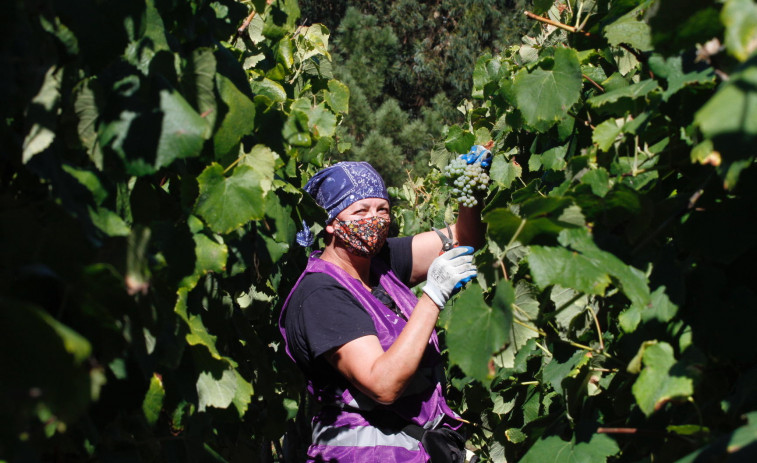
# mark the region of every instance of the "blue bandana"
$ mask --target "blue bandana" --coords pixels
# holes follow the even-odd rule
[[[376,170],[368,162],[340,162],[330,167],[324,168],[313,176],[305,185],[304,190],[312,196],[318,205],[325,209],[328,215],[326,224],[330,223],[340,212],[356,201],[367,198],[381,198],[389,200],[388,192],[383,180]],[[310,230],[306,227],[303,231],[298,233],[297,238],[298,243],[304,246],[312,245],[312,237],[306,237]]]

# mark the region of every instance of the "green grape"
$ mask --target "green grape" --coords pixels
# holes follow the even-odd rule
[[[490,182],[490,178],[483,167],[478,163],[469,164],[462,158],[459,157],[454,159],[444,168],[443,173],[452,187],[450,191],[452,196],[457,200],[460,205],[467,207],[472,207],[478,204],[477,193],[486,191]]]

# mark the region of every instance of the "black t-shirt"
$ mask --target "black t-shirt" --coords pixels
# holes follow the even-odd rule
[[[323,354],[362,336],[378,334],[369,314],[352,294],[332,277],[323,273],[311,273],[304,277],[290,298],[285,315],[284,326],[286,331],[289,348],[297,363],[310,378],[318,385],[334,385],[343,387],[346,380],[323,358]],[[407,285],[410,279],[412,270],[412,237],[389,238],[384,247],[373,259],[383,259],[399,279]]]

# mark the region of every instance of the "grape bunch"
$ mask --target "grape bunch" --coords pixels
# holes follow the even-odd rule
[[[444,169],[444,174],[451,182],[453,186],[451,190],[452,195],[456,198],[459,204],[466,207],[471,207],[477,205],[478,201],[474,194],[478,191],[486,191],[490,182],[490,178],[480,161],[469,164],[463,157],[459,157],[452,160]]]

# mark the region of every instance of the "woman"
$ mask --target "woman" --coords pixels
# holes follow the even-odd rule
[[[323,406],[313,421],[313,442],[308,451],[309,461],[364,462],[426,462],[435,451],[433,441],[461,426],[458,417],[447,405],[443,396],[443,373],[437,337],[434,328],[440,311],[454,291],[477,274],[472,258],[473,247],[460,246],[440,255],[441,241],[436,232],[426,232],[410,237],[386,239],[390,222],[390,205],[386,188],[380,176],[369,164],[362,162],[342,162],[318,172],[304,188],[328,213],[325,250],[312,254],[305,270],[285,302],[280,322],[288,353],[302,369],[307,377],[309,390]],[[479,210],[461,208],[458,222],[451,227],[452,238],[463,245],[478,245],[482,235]],[[425,281],[422,296],[418,299],[408,287]],[[463,442],[440,443],[462,448]]]

